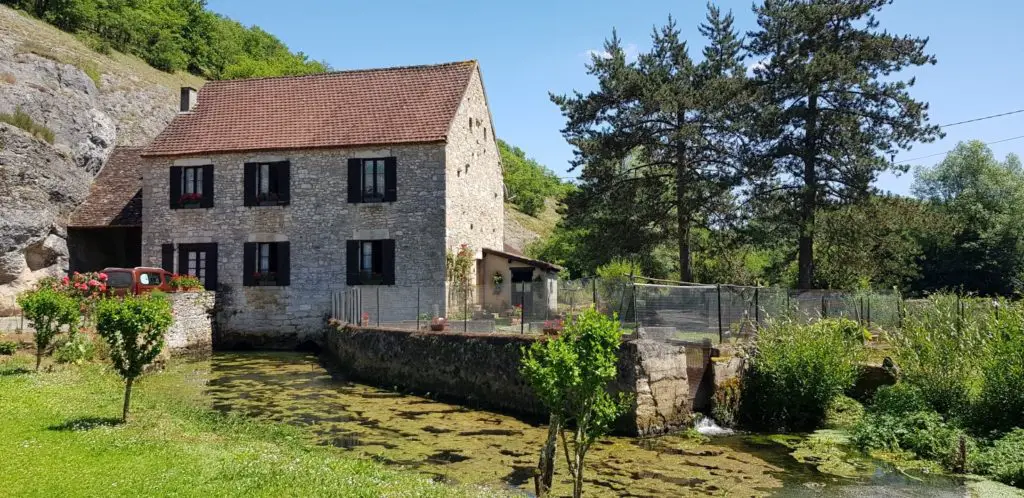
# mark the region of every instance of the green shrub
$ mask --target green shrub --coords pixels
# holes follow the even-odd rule
[[[833,429],[851,429],[857,425],[863,417],[865,412],[863,405],[854,399],[844,395],[841,395],[834,398],[827,408],[824,423],[826,428]]]
[[[901,369],[904,380],[917,386],[930,405],[940,413],[960,415],[965,414],[980,385],[980,366],[989,342],[994,317],[992,313],[972,315],[965,319],[962,311],[963,299],[953,295],[932,295],[926,304],[908,315],[902,328],[889,334],[894,347],[895,359]]]
[[[54,360],[58,363],[71,363],[79,365],[85,362],[90,361],[95,357],[96,349],[93,340],[83,333],[76,333],[66,340],[56,346],[54,352]]]
[[[913,385],[905,382],[901,382],[894,385],[880,387],[875,394],[869,407],[870,412],[879,414],[898,415],[929,410],[930,408],[920,389]]]
[[[1009,485],[1019,487],[1024,487],[1024,429],[1015,429],[1000,439],[996,440],[992,446],[980,452],[974,460],[974,470],[979,473],[991,476],[994,479]]]
[[[744,424],[756,429],[793,431],[810,430],[819,427],[825,418],[826,410],[832,401],[853,386],[859,372],[858,360],[863,356],[863,346],[850,331],[860,327],[850,319],[820,320],[812,325],[803,325],[790,320],[773,321],[759,333],[750,358],[750,370],[744,378],[741,418]]]
[[[17,350],[17,343],[13,341],[0,341],[0,355],[13,355]]]
[[[1024,318],[1018,309],[1012,309],[1002,314],[992,334],[993,338],[981,363],[981,387],[973,412],[974,425],[980,429],[992,431],[1006,431],[1016,427],[1024,427],[1024,367]]]
[[[80,320],[80,308],[77,300],[48,286],[43,286],[19,295],[17,301],[22,310],[25,318],[31,322],[35,331],[36,361],[36,371],[40,366],[42,357],[48,350],[55,336],[65,328],[72,331],[77,327]]]
[[[910,452],[920,458],[937,461],[948,469],[961,470],[975,447],[975,442],[960,429],[946,422],[941,415],[932,410],[897,414],[870,412],[853,429],[852,442],[863,450],[905,451]]]
[[[55,135],[53,131],[43,125],[35,123],[30,116],[18,107],[13,114],[0,113],[0,121],[22,129],[28,132],[37,138],[52,144],[55,139]]]

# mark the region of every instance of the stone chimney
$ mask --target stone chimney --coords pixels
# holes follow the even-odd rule
[[[187,113],[193,110],[197,101],[197,89],[190,87],[181,87],[180,96],[180,106],[179,113]]]

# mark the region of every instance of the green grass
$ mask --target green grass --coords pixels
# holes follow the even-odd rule
[[[52,144],[55,138],[55,134],[52,130],[41,124],[34,122],[30,116],[19,108],[12,114],[0,113],[0,121],[20,128],[28,132],[37,138]]]
[[[296,428],[224,415],[200,406],[204,387],[187,364],[175,364],[166,372],[147,375],[136,385],[132,419],[125,426],[117,423],[123,387],[119,379],[106,367],[91,363],[80,367],[57,365],[52,372],[30,373],[31,358],[25,354],[0,358],[0,454],[6,455],[0,467],[0,494],[8,496],[458,496],[482,491],[437,484],[424,475],[385,468],[381,464],[344,455],[337,449],[313,445],[306,434]]]

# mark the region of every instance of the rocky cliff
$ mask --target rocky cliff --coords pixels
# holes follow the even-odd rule
[[[34,124],[52,132],[52,143],[41,133],[33,134],[18,127],[0,123],[0,308],[17,292],[43,276],[62,272],[67,266],[66,218],[85,198],[90,183],[116,145],[144,145],[159,133],[176,112],[179,87],[185,85],[199,87],[203,81],[186,74],[171,75],[152,68],[137,58],[117,53],[99,55],[73,36],[15,10],[0,6],[0,120],[19,111],[29,116]]]

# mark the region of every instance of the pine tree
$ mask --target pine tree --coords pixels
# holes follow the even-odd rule
[[[889,159],[899,149],[907,149],[916,141],[931,141],[941,134],[936,126],[928,125],[927,104],[912,99],[908,92],[915,79],[900,80],[894,76],[906,68],[936,63],[935,58],[925,52],[927,39],[893,35],[879,29],[876,14],[893,0],[766,0],[762,6],[754,8],[760,29],[748,34],[750,52],[759,62],[754,71],[754,85],[762,101],[756,130],[766,150],[764,165],[772,166],[774,174],[754,191],[755,196],[783,199],[798,233],[798,287],[808,288],[814,285],[813,245],[816,210],[835,201],[860,199],[867,195],[879,173],[893,167]]]
[[[652,33],[652,49],[629,63],[615,33],[605,45],[606,57],[595,56],[588,70],[598,79],[599,90],[586,95],[551,96],[568,120],[563,135],[577,149],[573,167],[583,166],[581,191],[568,199],[569,213],[590,221],[590,237],[601,237],[611,228],[637,255],[673,238],[679,249],[679,273],[682,280],[692,281],[691,231],[707,224],[710,216],[719,209],[741,177],[735,150],[741,141],[736,116],[744,79],[742,42],[734,30],[732,14],[722,15],[718,8],[709,5],[708,19],[700,30],[709,40],[702,63],[694,63],[673,19]]]

